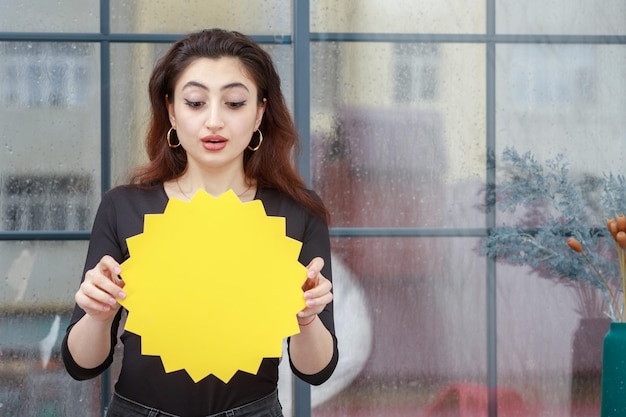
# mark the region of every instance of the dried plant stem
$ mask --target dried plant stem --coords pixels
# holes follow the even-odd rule
[[[609,293],[616,316],[620,317],[621,315],[619,307],[615,295],[610,286],[608,282],[603,275],[595,266],[587,256],[584,252],[580,252],[587,262],[599,277],[602,281],[604,285]],[[620,264],[622,271],[623,275],[625,271],[624,266],[623,253],[622,249],[622,254],[620,258]],[[622,283],[625,281],[622,279]]]

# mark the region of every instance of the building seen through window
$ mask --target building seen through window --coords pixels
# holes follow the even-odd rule
[[[49,107],[70,108],[85,105],[84,87],[89,83],[89,62],[94,53],[93,45],[82,43],[15,42],[0,43],[0,54],[3,58],[0,62],[0,77],[1,83],[0,94],[2,106],[22,108],[40,108]]]
[[[90,191],[92,187],[92,179],[85,175],[68,175],[64,176],[48,175],[33,176],[26,175],[22,176],[9,176],[2,181],[1,197],[0,204],[2,219],[2,225],[1,229],[15,231],[53,230],[88,230],[90,226]]]
[[[393,68],[394,78],[394,97],[397,103],[409,103],[414,102],[416,98],[427,101],[431,101],[436,99],[438,94],[438,82],[440,69],[439,56],[439,45],[433,44],[407,44],[402,43],[394,45],[394,52],[395,64]]]

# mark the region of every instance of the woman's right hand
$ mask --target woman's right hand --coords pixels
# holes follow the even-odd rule
[[[116,299],[124,299],[126,295],[122,289],[125,285],[123,281],[119,276],[121,272],[121,268],[118,262],[114,260],[111,256],[105,255],[94,268],[86,272],[84,279],[75,295],[75,300],[78,306],[82,308],[86,313],[94,319],[100,321],[112,320],[120,307]]]

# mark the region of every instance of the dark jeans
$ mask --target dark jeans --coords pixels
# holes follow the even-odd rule
[[[278,399],[277,391],[274,391],[272,394],[248,404],[225,411],[217,414],[213,414],[206,417],[283,417],[282,408]],[[169,413],[143,405],[123,397],[115,393],[111,402],[107,413],[107,417],[181,417],[176,415]]]

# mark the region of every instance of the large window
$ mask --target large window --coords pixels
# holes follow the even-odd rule
[[[599,415],[599,347],[608,322],[598,315],[597,297],[544,271],[490,260],[478,251],[485,237],[500,226],[517,224],[527,214],[535,227],[542,227],[540,211],[510,213],[498,209],[498,186],[513,175],[502,156],[506,148],[531,153],[541,162],[564,154],[573,177],[585,184],[591,202],[605,173],[624,174],[626,137],[626,27],[626,4],[622,1],[546,0],[421,1],[419,7],[409,0],[209,2],[200,1],[34,0],[0,4],[0,203],[0,313],[0,415],[103,415],[119,365],[99,379],[81,383],[70,380],[60,364],[60,341],[72,309],[92,222],[102,191],[124,182],[128,169],[145,160],[142,144],[148,114],[147,81],[156,58],[182,33],[206,27],[226,27],[254,36],[274,57],[302,139],[301,172],[331,210],[336,323],[341,359],[336,374],[325,385],[310,388],[293,379],[283,360],[279,389],[286,416],[459,415],[462,404],[482,404],[474,413],[491,417],[531,412],[548,416]]]

